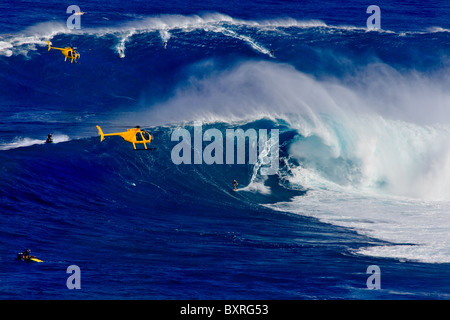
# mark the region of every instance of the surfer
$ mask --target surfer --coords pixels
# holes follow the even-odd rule
[[[17,258],[19,260],[29,260],[31,257],[31,250],[29,249],[27,249],[23,252],[18,253]]]
[[[31,256],[31,250],[29,249],[24,250],[26,251],[17,254],[17,258],[15,259],[22,261],[28,261],[39,262],[37,263],[43,262],[42,260],[38,259],[34,256]]]
[[[53,134],[49,133],[46,140],[46,143],[52,143],[53,142],[52,135]]]
[[[164,48],[165,50],[167,46],[167,42],[165,41],[164,41]]]
[[[236,180],[234,180],[233,183],[234,187],[233,191],[236,191],[237,189],[238,184]]]

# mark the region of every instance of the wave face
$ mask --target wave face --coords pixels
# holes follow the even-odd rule
[[[82,265],[90,282],[83,294],[85,298],[121,298],[130,296],[142,298],[211,298],[220,286],[224,298],[372,298],[358,286],[350,275],[364,272],[369,264],[387,264],[396,268],[399,289],[388,290],[379,297],[446,297],[448,286],[426,277],[419,281],[435,293],[423,293],[401,281],[401,275],[419,273],[428,268],[445,275],[444,265],[450,262],[450,219],[446,216],[450,207],[450,88],[450,38],[447,7],[432,8],[417,2],[414,14],[398,8],[385,15],[382,3],[382,30],[366,30],[367,10],[351,0],[345,8],[327,1],[314,5],[250,3],[245,11],[240,3],[217,3],[214,9],[177,3],[172,6],[156,1],[151,4],[128,3],[120,13],[95,1],[82,7],[81,30],[68,30],[57,3],[50,0],[46,11],[31,14],[20,4],[9,16],[16,17],[0,36],[0,205],[5,223],[0,241],[4,247],[29,246],[46,256],[50,269],[72,264]],[[193,122],[201,120],[204,130],[215,129],[225,136],[226,129],[279,129],[279,172],[270,176],[261,175],[262,158],[255,164],[174,165],[171,158],[173,131],[183,127],[194,135]],[[153,134],[152,151],[133,151],[131,145],[117,137],[107,137],[101,144],[95,126],[100,124],[106,134],[141,125]],[[47,40],[57,47],[75,46],[82,57],[71,65],[57,50],[48,51]],[[39,298],[32,287],[20,293],[4,286],[7,298]],[[107,268],[107,272],[123,280],[107,284],[95,276],[97,268]],[[47,284],[45,297],[61,296],[57,285]],[[338,284],[324,291],[325,279],[334,279]],[[54,282],[45,269],[34,274]],[[45,136],[51,131],[55,144],[45,144]],[[230,192],[234,178],[239,182],[239,192]],[[10,271],[10,282],[26,281]],[[312,274],[304,275],[297,265],[306,265]],[[398,262],[408,261],[413,268],[398,268]],[[302,283],[302,288],[293,287],[292,283]],[[63,255],[69,247],[72,256]],[[121,289],[126,282],[131,290]],[[19,265],[13,270],[22,273]]]

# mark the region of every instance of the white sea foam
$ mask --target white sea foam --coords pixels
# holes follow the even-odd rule
[[[360,248],[353,253],[378,257],[388,257],[400,260],[410,260],[431,263],[450,263],[450,236],[448,232],[450,225],[448,214],[450,207],[450,202],[426,201],[415,199],[385,196],[366,195],[359,193],[315,189],[309,192],[306,196],[298,197],[289,202],[280,203],[268,206],[274,209],[314,217],[323,222],[354,229],[357,233],[388,242],[387,244]]]
[[[450,29],[448,29],[440,27],[435,26],[433,27],[427,28],[427,30],[426,31],[430,33],[445,32],[450,32]]]

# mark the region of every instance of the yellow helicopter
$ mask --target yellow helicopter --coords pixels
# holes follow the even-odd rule
[[[96,126],[100,135],[101,139],[101,141],[103,141],[105,136],[121,136],[124,140],[133,144],[134,150],[136,150],[136,145],[134,144],[144,144],[145,149],[147,149],[147,147],[146,143],[150,143],[152,139],[152,137],[147,131],[143,130],[141,130],[139,126],[135,127],[136,128],[129,129],[125,132],[112,133],[108,134],[104,134],[100,126]]]
[[[65,57],[65,60],[63,61],[67,61],[67,58],[71,59],[71,63],[76,62],[77,59],[80,58],[80,54],[75,50],[76,49],[71,47],[59,48],[55,47],[51,47],[51,43],[52,42],[48,41],[48,51],[50,51],[52,49],[60,50]]]

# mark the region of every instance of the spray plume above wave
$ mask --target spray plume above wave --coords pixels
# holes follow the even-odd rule
[[[351,185],[355,188],[383,190],[387,193],[420,197],[446,198],[446,190],[450,185],[450,176],[444,175],[437,168],[446,167],[450,156],[448,103],[450,96],[446,89],[448,82],[436,86],[427,78],[421,78],[416,75],[401,75],[385,65],[372,66],[362,71],[367,77],[367,83],[363,86],[360,82],[355,86],[334,80],[319,80],[296,70],[290,66],[265,62],[245,62],[212,77],[198,79],[190,78],[188,84],[182,86],[172,99],[153,107],[140,116],[157,125],[196,120],[211,122],[251,121],[263,118],[285,121],[302,136],[291,148],[291,156],[296,157],[306,166],[321,171],[322,177],[341,186]],[[434,93],[425,97],[421,95],[423,91]],[[434,166],[430,166],[430,159],[434,159]],[[378,92],[385,93],[381,97]]]
[[[269,62],[241,62],[231,68],[207,77],[191,77],[176,93],[174,97],[143,112],[142,117],[156,124],[181,123],[200,119],[207,123],[250,123],[257,119],[270,119],[275,123],[282,123],[298,135],[287,144],[287,156],[280,160],[286,165],[279,175],[293,187],[308,191],[308,195],[296,198],[289,202],[270,205],[271,208],[316,217],[325,222],[352,228],[363,234],[401,245],[393,245],[362,248],[355,253],[360,254],[444,263],[450,261],[448,233],[443,225],[447,226],[446,209],[450,198],[447,191],[450,187],[450,148],[449,79],[445,72],[422,74],[412,71],[400,72],[387,65],[379,63],[362,68],[352,78],[340,79],[332,78],[320,79],[299,71],[289,65]],[[270,194],[264,183],[252,183],[242,190]],[[434,217],[429,220],[424,212]]]

